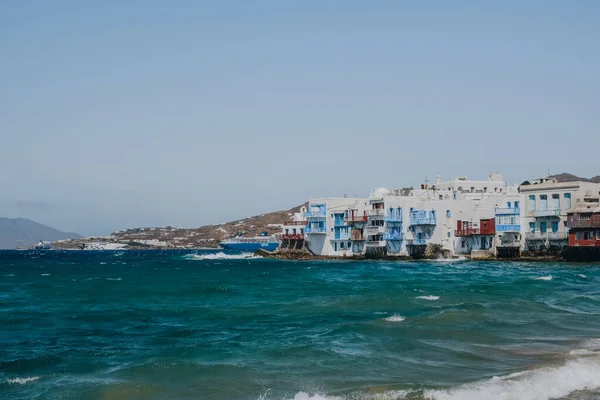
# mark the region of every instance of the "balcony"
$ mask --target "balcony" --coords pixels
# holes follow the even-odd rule
[[[353,215],[346,218],[345,219],[345,223],[347,224],[362,223],[367,222],[368,218],[366,215],[362,216]]]
[[[538,218],[539,217],[559,217],[560,215],[560,209],[546,209],[544,210],[540,209],[536,209],[530,212],[534,217]]]
[[[520,230],[520,225],[518,224],[505,224],[507,225],[501,224],[497,224],[496,227],[496,231],[499,232],[519,232]]]
[[[586,218],[582,218],[578,215],[568,216],[568,224],[569,228],[587,228],[600,229],[600,219],[596,213],[593,217]]]
[[[407,245],[417,245],[421,246],[422,245],[426,245],[426,239],[410,239],[407,241]]]
[[[367,216],[370,218],[383,218],[385,211],[384,209],[370,209],[372,210],[367,210]]]
[[[568,240],[568,232],[548,232],[547,234],[548,240]]]
[[[379,240],[375,241],[366,241],[366,246],[371,247],[386,247],[387,245],[386,241],[382,240]]]
[[[418,225],[436,225],[436,218],[435,214],[428,213],[424,212],[414,212],[410,214],[410,224],[411,226]]]
[[[304,239],[304,235],[302,234],[283,234],[280,236],[281,240],[302,240]]]
[[[345,241],[350,240],[351,236],[351,234],[349,233],[337,233],[329,240],[336,240]]]
[[[455,230],[454,233],[455,236],[460,237],[466,236],[477,235],[481,234],[479,228],[466,228],[468,229]]]
[[[327,231],[325,227],[308,227],[304,229],[304,233],[309,234],[325,234]]]
[[[384,233],[383,239],[385,240],[392,241],[403,241],[404,239],[404,234],[400,232],[386,232],[388,233]]]
[[[385,218],[385,222],[389,224],[402,224],[403,220],[402,215],[391,215],[387,214]]]
[[[495,215],[520,215],[520,208],[495,208]]]
[[[305,212],[305,218],[325,218],[327,213],[325,209],[321,209],[319,210],[309,211]]]
[[[518,248],[521,246],[520,241],[514,240],[510,241],[504,241],[497,245],[499,246],[496,247],[509,248]]]
[[[547,240],[548,237],[547,232],[539,232],[531,233],[531,232],[525,234],[525,240],[528,241],[543,241]]]
[[[367,226],[365,229],[365,234],[368,235],[375,235],[382,234],[385,232],[385,228],[382,226]]]

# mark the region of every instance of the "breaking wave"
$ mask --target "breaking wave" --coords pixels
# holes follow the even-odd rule
[[[428,295],[426,296],[417,296],[416,299],[431,300],[429,301],[439,300],[440,297],[438,296],[432,295]]]
[[[401,322],[405,320],[405,318],[399,315],[395,314],[393,315],[382,319],[389,322]]]
[[[185,259],[192,260],[227,260],[248,259],[257,259],[263,257],[256,256],[252,253],[247,252],[239,254],[226,254],[223,252],[217,252],[219,253],[201,254],[191,254],[184,256]]]
[[[600,388],[600,364],[598,359],[585,358],[569,361],[562,366],[552,368],[548,367],[513,374],[503,377],[495,377],[487,381],[459,386],[455,389],[439,390],[424,390],[424,398],[434,400],[477,400],[481,399],[494,400],[504,400],[522,398],[545,400],[564,397],[575,391],[595,389]]]
[[[546,276],[542,276],[533,278],[535,280],[551,281],[554,278],[550,275]]]
[[[318,394],[311,394],[304,392],[297,392],[293,398],[284,399],[287,400],[396,400],[405,399],[407,395],[412,392],[409,390],[393,390],[380,393],[355,393],[343,397],[337,396],[330,396]],[[262,398],[258,399],[262,400]]]
[[[21,385],[38,380],[41,377],[35,376],[33,377],[29,377],[23,378],[19,377],[12,379],[8,379],[5,381],[9,384],[21,384]]]

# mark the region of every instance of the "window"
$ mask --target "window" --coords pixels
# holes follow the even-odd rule
[[[554,221],[556,222],[551,222],[551,228],[553,233],[559,232],[558,231],[558,221]]]
[[[451,236],[451,232],[447,232],[447,237],[450,238]]]
[[[556,209],[554,210],[560,209],[560,198],[559,194],[553,194],[552,197],[552,209]]]
[[[334,251],[337,251],[337,242],[335,242],[334,245]]]
[[[517,209],[519,208],[519,201],[515,201],[514,204],[514,208]]]
[[[351,242],[348,242],[347,244],[347,248],[350,249],[351,247]]]
[[[581,232],[576,232],[576,240],[581,240],[582,237]]]
[[[449,218],[451,217],[451,212],[452,211],[448,210],[446,212],[446,217]]]
[[[566,193],[564,194],[565,202],[565,207],[566,209],[570,209],[571,207],[571,195],[570,193]]]
[[[530,211],[534,211],[536,208],[536,202],[535,195],[530,195],[529,198],[529,209]]]
[[[540,222],[540,230],[543,234],[544,233],[547,231],[547,222]]]
[[[340,248],[343,249],[344,249],[344,242],[341,242],[340,244]]]
[[[547,195],[540,195],[540,210],[547,210],[548,206],[548,204]]]
[[[596,240],[600,240],[600,231],[596,231]]]
[[[456,200],[456,192],[454,192],[453,195],[453,200]]]
[[[512,207],[512,202],[508,201],[507,203],[507,207],[510,208]]]
[[[535,224],[534,222],[530,222],[529,225],[530,233],[535,233]]]

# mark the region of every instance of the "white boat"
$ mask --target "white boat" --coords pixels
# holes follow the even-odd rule
[[[34,249],[37,250],[46,250],[51,249],[51,243],[46,241],[41,241],[34,245]]]

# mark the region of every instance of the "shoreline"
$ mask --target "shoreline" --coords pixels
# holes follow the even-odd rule
[[[568,261],[563,257],[559,255],[545,256],[530,256],[507,258],[487,257],[489,258],[473,258],[469,255],[453,256],[448,258],[440,257],[429,257],[415,258],[406,255],[374,257],[358,256],[346,256],[348,257],[314,255],[306,251],[292,251],[280,252],[276,251],[270,252],[260,249],[253,254],[259,257],[281,260],[306,261],[406,261],[447,261],[479,261],[502,262],[559,262],[582,263],[577,261]]]

